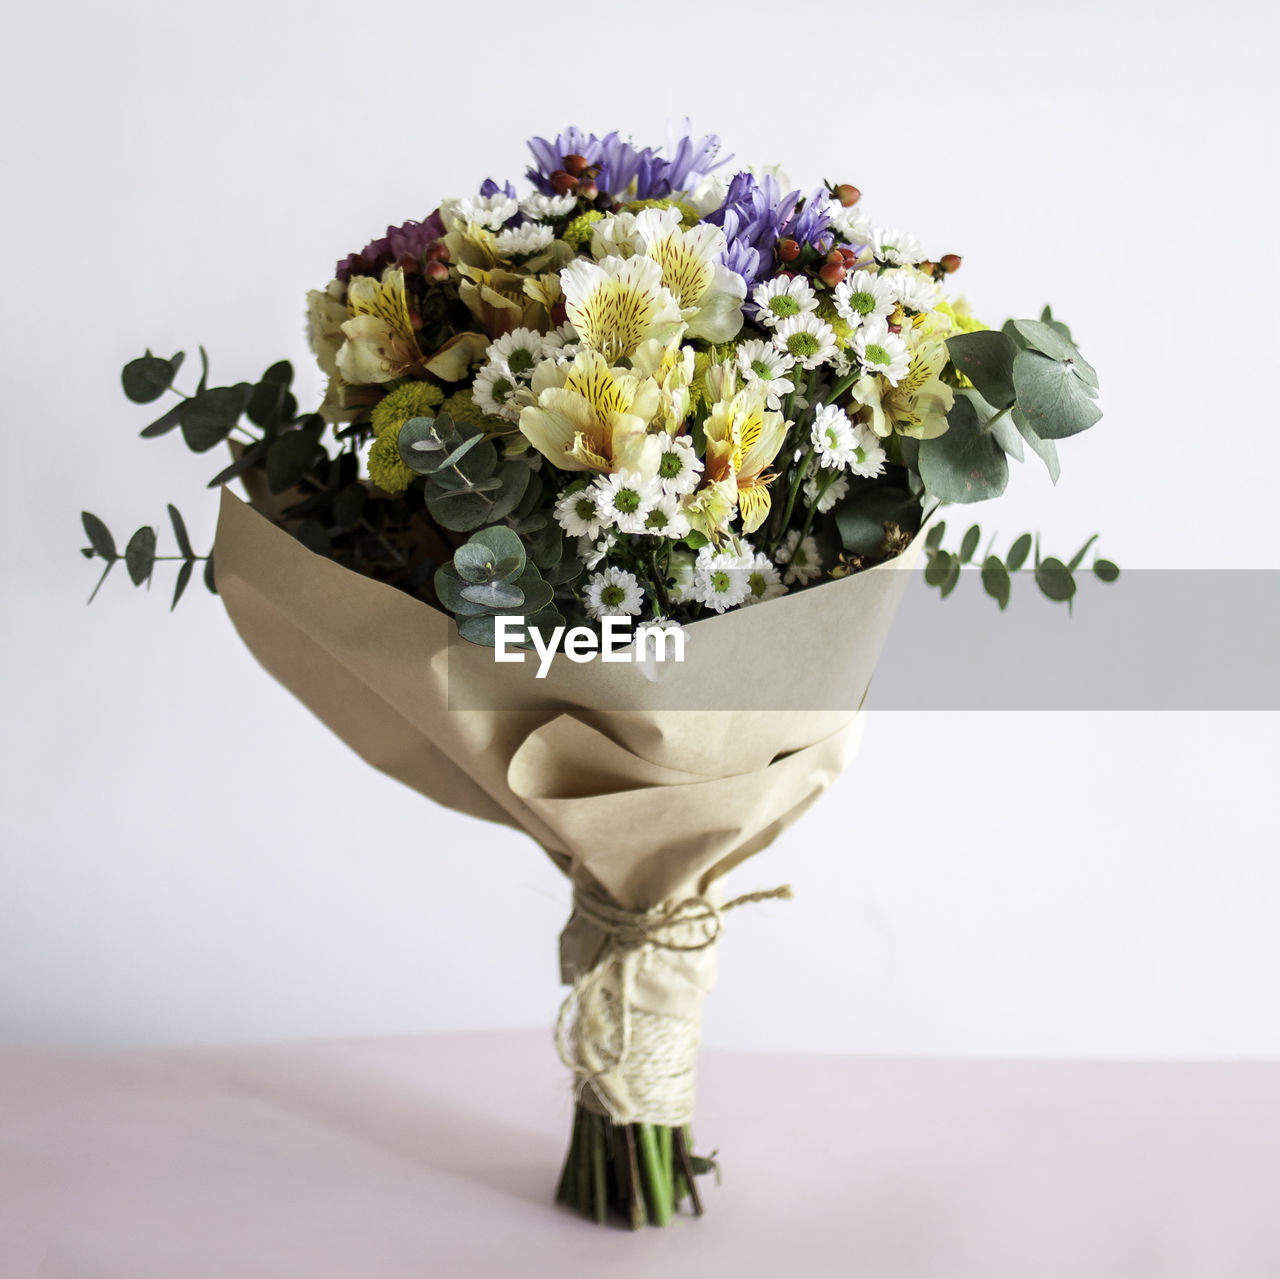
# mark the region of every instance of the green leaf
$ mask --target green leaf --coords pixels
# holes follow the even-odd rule
[[[278,494],[296,486],[319,461],[324,451],[311,434],[300,429],[283,433],[272,442],[266,455],[266,475],[271,492]]]
[[[940,587],[940,598],[946,598],[954,590],[960,579],[961,571],[961,563],[954,557],[950,568]]]
[[[521,540],[512,530],[504,526],[495,526],[480,530],[469,539],[468,545],[484,548],[495,561],[516,560],[518,567],[509,575],[515,577],[523,570],[526,558],[525,549]]]
[[[1010,598],[1011,580],[1005,565],[995,555],[987,557],[982,566],[981,579],[983,587],[987,594],[997,601],[1002,612],[1007,607]]]
[[[1086,554],[1089,549],[1097,539],[1098,534],[1094,533],[1073,557],[1068,563],[1068,568],[1074,571],[1079,568]]]
[[[435,470],[457,465],[472,449],[484,442],[485,436],[478,434],[466,440],[436,464]]]
[[[504,519],[513,512],[523,498],[533,477],[533,473],[529,466],[519,459],[510,459],[503,462],[497,478],[500,486],[490,511],[490,519],[496,522]]]
[[[971,561],[976,550],[980,539],[980,528],[976,523],[967,530],[962,540],[959,555],[961,563],[967,564]]]
[[[885,523],[895,523],[909,533],[920,528],[920,501],[907,491],[878,481],[864,486],[855,485],[849,495],[836,509],[834,517],[844,551],[852,555],[869,556],[880,554],[884,550],[886,539]]]
[[[191,559],[183,560],[179,568],[170,610],[172,612],[185,591],[192,575],[195,561]]]
[[[994,329],[958,335],[946,340],[946,346],[953,365],[970,380],[982,396],[997,410],[1009,407],[1015,399],[1012,372],[1017,348],[1007,335]]]
[[[496,641],[496,628],[493,614],[483,614],[457,618],[457,624],[460,636],[471,643],[492,648]]]
[[[202,345],[198,348],[201,361],[201,374],[196,393],[198,395],[204,392],[207,388],[209,369],[209,360],[205,349]]]
[[[362,483],[354,482],[345,487],[335,496],[332,506],[333,523],[344,529],[355,528],[363,517],[368,498],[368,491]]]
[[[1092,566],[1093,573],[1103,582],[1108,583],[1116,581],[1120,575],[1120,567],[1108,559],[1096,559]]]
[[[1003,492],[1008,480],[1008,463],[1005,455],[991,434],[980,429],[975,410],[970,400],[958,396],[948,417],[949,429],[941,436],[921,442],[919,458],[920,473],[929,493],[945,501],[969,503],[993,498]]]
[[[180,425],[186,401],[181,401],[171,407],[163,414],[140,432],[140,438],[153,438],[166,434]]]
[[[214,594],[218,593],[215,576],[214,561],[213,555],[211,553],[205,562],[205,567],[203,575],[204,584],[209,592]]]
[[[1029,349],[1040,352],[1050,358],[1072,366],[1077,374],[1086,385],[1096,392],[1098,385],[1096,371],[1082,356],[1073,342],[1061,332],[1065,326],[1030,320],[1013,320],[1013,324]]]
[[[463,599],[494,611],[513,610],[521,610],[524,603],[524,593],[513,583],[497,580],[481,584],[469,584],[463,587],[461,592]]]
[[[493,505],[481,495],[461,491],[428,497],[427,508],[433,520],[443,528],[458,532],[468,532],[478,528],[488,520]]]
[[[113,562],[119,557],[113,537],[104,522],[94,514],[84,511],[81,516],[83,528],[95,553],[108,562]]]
[[[296,402],[289,392],[287,382],[269,380],[265,378],[252,388],[245,411],[250,421],[255,425],[265,430],[276,430],[286,418],[292,416],[290,409],[296,410]]]
[[[402,462],[417,474],[428,474],[435,470],[441,453],[447,446],[443,432],[436,427],[437,419],[421,416],[409,419],[401,428],[397,438],[397,447]]]
[[[182,406],[181,425],[185,442],[192,451],[199,452],[207,451],[223,441],[238,421],[244,406],[243,393],[236,387],[211,388],[184,402]]]
[[[294,531],[295,538],[309,550],[324,557],[330,557],[332,553],[332,542],[324,525],[316,519],[307,519],[300,522]]]
[[[1060,475],[1060,465],[1056,445],[1053,440],[1043,440],[1032,430],[1023,414],[1015,406],[1010,416],[1018,432],[1045,465],[1052,483],[1056,485]]]
[[[1093,392],[1081,378],[1077,369],[1069,362],[1051,358],[1031,350],[1018,352],[1014,365],[1014,379],[1020,413],[1033,432],[1042,439],[1053,440],[1069,437],[1093,426],[1103,416],[1093,399]]]
[[[184,521],[178,509],[174,505],[168,504],[168,511],[176,540],[180,553],[189,559],[194,558],[195,553],[191,545]]]
[[[1057,558],[1050,557],[1043,560],[1037,567],[1035,573],[1035,580],[1044,595],[1055,603],[1069,601],[1075,593],[1076,585],[1071,570]]]
[[[514,583],[523,595],[523,611],[526,615],[536,614],[551,604],[554,594],[553,586],[544,580],[533,565],[529,565]]]
[[[685,545],[691,549],[696,551],[709,544],[710,539],[705,535],[697,530],[693,530],[685,536],[683,540]]]
[[[211,480],[206,487],[213,488],[222,485],[260,464],[274,441],[270,439],[263,439],[247,447],[240,456]]]
[[[113,559],[107,562],[103,572],[99,578],[87,602],[88,604],[92,603],[106,578],[117,561]]]
[[[139,586],[150,578],[154,566],[156,545],[156,531],[153,527],[145,526],[135,532],[127,545],[124,557],[129,576],[135,586]]]
[[[946,526],[946,520],[940,520],[931,526],[925,540],[925,547],[930,550],[937,550],[945,534]]]
[[[261,384],[274,383],[289,386],[293,380],[294,372],[291,362],[287,360],[281,360],[270,366],[264,373],[261,380]]]
[[[926,584],[936,587],[940,587],[945,583],[955,561],[955,557],[951,553],[944,550],[938,550],[929,558],[924,570],[924,577]]]
[[[476,615],[485,612],[484,606],[465,599],[462,594],[463,589],[468,585],[458,574],[452,563],[446,563],[437,569],[433,578],[435,592],[441,604],[446,610],[459,616]]]
[[[1074,342],[1069,327],[1064,323],[1054,318],[1050,306],[1046,304],[1039,320],[1053,329],[1069,342]]]
[[[1032,537],[1030,533],[1024,533],[1015,540],[1006,556],[1006,567],[1011,572],[1018,572],[1025,563],[1032,547]]]
[[[125,395],[134,403],[149,403],[159,398],[170,386],[184,358],[184,353],[178,352],[169,360],[153,356],[149,350],[145,355],[126,364],[122,370],[121,379]]]

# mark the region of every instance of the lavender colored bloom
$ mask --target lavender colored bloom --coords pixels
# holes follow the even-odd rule
[[[787,236],[824,250],[830,247],[830,205],[821,187],[803,202],[799,189],[783,195],[775,177],[769,173],[761,179],[748,172],[740,172],[732,179],[722,206],[703,220],[722,227],[726,235],[727,247],[723,260],[725,265],[740,274],[751,286],[773,273],[775,265],[775,245],[780,238]]]
[[[445,227],[437,209],[423,222],[409,221],[398,227],[388,227],[385,237],[371,242],[358,253],[353,253],[336,265],[336,278],[345,283],[352,275],[380,277],[384,269],[401,261],[416,262],[420,268],[425,251],[445,234]]]
[[[517,199],[517,194],[514,185],[509,181],[500,186],[492,179],[486,179],[481,186],[479,194],[485,199],[501,193],[512,199]]]

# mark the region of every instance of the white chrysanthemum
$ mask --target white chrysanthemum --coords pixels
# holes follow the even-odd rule
[[[594,540],[604,526],[605,518],[600,510],[596,492],[590,486],[562,494],[555,506],[555,518],[566,534]]]
[[[833,294],[834,304],[839,314],[853,327],[858,327],[871,317],[887,317],[894,309],[896,298],[895,291],[884,278],[865,270],[858,270],[847,276],[837,286]]]
[[[678,540],[688,535],[691,527],[687,516],[682,508],[680,498],[675,494],[669,493],[661,496],[645,517],[643,532],[650,535],[664,537]]]
[[[549,196],[534,192],[519,201],[519,208],[528,218],[539,221],[553,221],[564,217],[574,210],[577,204],[577,194],[570,193]]]
[[[858,206],[846,208],[837,204],[830,212],[830,226],[841,241],[851,245],[865,245],[870,242],[873,228],[871,220],[862,208]]]
[[[776,560],[780,565],[784,565],[783,580],[787,585],[803,585],[819,576],[822,571],[816,540],[811,536],[801,539],[799,530],[792,530],[776,552]]]
[[[778,350],[791,356],[795,362],[803,368],[811,370],[835,357],[838,350],[834,332],[830,325],[815,315],[806,313],[780,322],[774,330],[774,345]]]
[[[519,420],[521,406],[517,398],[517,392],[521,384],[519,379],[501,360],[488,362],[476,375],[472,388],[474,403],[485,413],[514,422]]]
[[[811,430],[811,436],[820,466],[832,468],[843,468],[854,460],[857,445],[854,424],[839,406],[817,404]]]
[[[913,269],[904,268],[881,273],[878,279],[890,288],[896,299],[907,309],[917,312],[926,312],[934,309],[942,298],[941,290],[935,281],[921,272]]]
[[[876,317],[866,322],[853,334],[852,349],[866,372],[881,374],[893,387],[908,374],[910,363],[910,352],[900,335],[890,332],[883,318]]]
[[[877,261],[897,266],[905,266],[914,265],[924,259],[923,248],[913,234],[899,229],[876,226],[871,229],[870,244],[873,255]]]
[[[778,569],[765,553],[756,553],[752,558],[747,575],[748,593],[743,602],[747,605],[759,603],[787,594],[787,588],[783,583]]]
[[[663,493],[679,496],[691,493],[696,489],[703,469],[703,462],[696,456],[692,439],[686,436],[675,437],[664,435],[660,437],[661,451],[657,469],[657,477]]]
[[[752,300],[758,307],[757,322],[768,327],[776,327],[785,321],[815,311],[818,305],[816,296],[807,279],[800,275],[789,277],[781,275],[758,285],[752,293]]]
[[[617,536],[611,530],[606,530],[595,538],[583,536],[579,538],[577,545],[577,555],[587,570],[594,570],[617,545]]]
[[[694,577],[691,594],[694,599],[718,613],[742,604],[750,592],[749,575],[753,565],[753,556],[743,554],[729,545],[719,549],[710,545],[700,549],[694,568]]]
[[[848,468],[854,475],[864,478],[873,478],[883,473],[886,455],[879,438],[869,426],[860,422],[854,424],[855,436],[855,451],[853,459],[848,463]]]
[[[573,361],[581,350],[582,346],[571,323],[566,322],[542,336],[544,357],[559,365]]]
[[[814,506],[819,513],[827,513],[849,493],[849,481],[843,473],[833,477],[829,475],[811,477],[804,482],[804,494],[809,505]]]
[[[546,338],[535,330],[527,328],[517,328],[505,334],[490,345],[485,356],[489,361],[501,364],[518,376],[530,376],[535,365],[544,358]]]
[[[585,590],[585,607],[588,614],[596,620],[609,616],[637,616],[643,607],[644,593],[636,577],[631,572],[611,566],[588,579]]]
[[[747,384],[758,383],[765,387],[768,407],[776,410],[781,407],[782,398],[795,389],[794,383],[787,376],[794,364],[793,358],[770,343],[759,339],[753,339],[743,343],[738,347],[736,355],[737,366]]]
[[[493,231],[499,230],[518,213],[519,207],[516,200],[501,191],[489,197],[477,196],[444,201],[441,210],[446,222],[474,223]]]
[[[494,246],[499,255],[505,258],[536,253],[548,247],[554,238],[554,232],[551,227],[535,222],[527,222],[523,226],[504,229],[495,237]]]
[[[611,474],[597,476],[593,483],[601,513],[606,521],[622,532],[629,533],[645,532],[645,520],[662,495],[656,479],[646,479],[637,472],[621,470]]]

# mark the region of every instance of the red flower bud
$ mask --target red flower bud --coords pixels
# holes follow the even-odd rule
[[[857,260],[857,256],[853,249],[843,247],[838,251],[841,253],[844,263],[847,268],[853,267]]]
[[[843,207],[851,207],[857,204],[861,197],[861,193],[858,188],[845,182],[835,187],[832,193]]]
[[[581,177],[589,166],[589,162],[584,156],[576,154],[563,157],[563,169],[574,177]]]
[[[821,268],[819,275],[822,281],[833,288],[843,281],[847,272],[842,260],[838,262],[828,262]]]
[[[939,260],[939,264],[944,272],[949,274],[953,273],[959,269],[962,260],[960,256],[955,254],[946,254]]]
[[[576,191],[579,184],[577,178],[563,169],[554,171],[550,176],[549,180],[554,192],[562,195]]]
[[[425,274],[428,279],[439,282],[449,279],[449,269],[443,262],[436,260],[432,260],[427,263],[425,269]]]
[[[795,261],[800,255],[800,245],[795,239],[788,237],[778,241],[777,248],[778,255],[783,261],[790,262]]]
[[[580,184],[577,189],[577,194],[583,199],[590,201],[595,201],[599,195],[599,189],[595,182],[589,180]]]
[[[826,255],[824,260],[828,264],[839,265],[843,265],[845,260],[843,253],[839,248],[832,248]]]
[[[450,257],[449,251],[443,240],[438,240],[429,246],[425,253],[425,258],[428,262],[435,261],[448,261]]]

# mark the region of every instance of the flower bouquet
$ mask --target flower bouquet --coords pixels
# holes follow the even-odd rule
[[[557,1198],[593,1218],[665,1224],[682,1202],[702,1210],[690,1130],[701,1007],[715,977],[715,942],[730,910],[790,892],[785,886],[724,899],[722,877],[791,824],[843,768],[855,743],[868,686],[909,567],[924,544],[928,579],[947,593],[977,549],[976,527],[949,553],[934,509],[997,496],[1027,446],[1057,475],[1056,442],[1096,422],[1096,376],[1052,313],[989,330],[944,289],[960,259],[928,259],[912,235],[873,223],[850,184],[795,191],[776,174],[728,165],[715,138],[684,135],[660,150],[570,129],[552,141],[533,139],[528,191],[491,182],[351,254],[309,299],[309,340],[329,384],[317,412],[299,412],[288,363],[273,364],[257,382],[211,387],[204,349],[199,383],[142,432],[149,437],[179,429],[192,450],[230,443],[214,552],[197,556],[177,508],[169,507],[178,554],[158,557],[155,528],[138,529],[121,555],[104,522],[86,513],[87,553],[148,583],[158,558],[178,560],[175,604],[198,564],[259,662],[368,762],[449,807],[528,832],[570,880],[574,905],[559,950],[567,992],[555,1041],[574,1082],[575,1116]],[[171,392],[183,358],[147,354],[123,369],[124,392],[139,403]],[[1031,547],[1024,535],[1005,558],[984,556],[981,581],[1002,608]],[[1040,557],[1032,570],[1045,593],[1069,600],[1086,547],[1069,563]],[[224,487],[239,478],[249,504]]]

